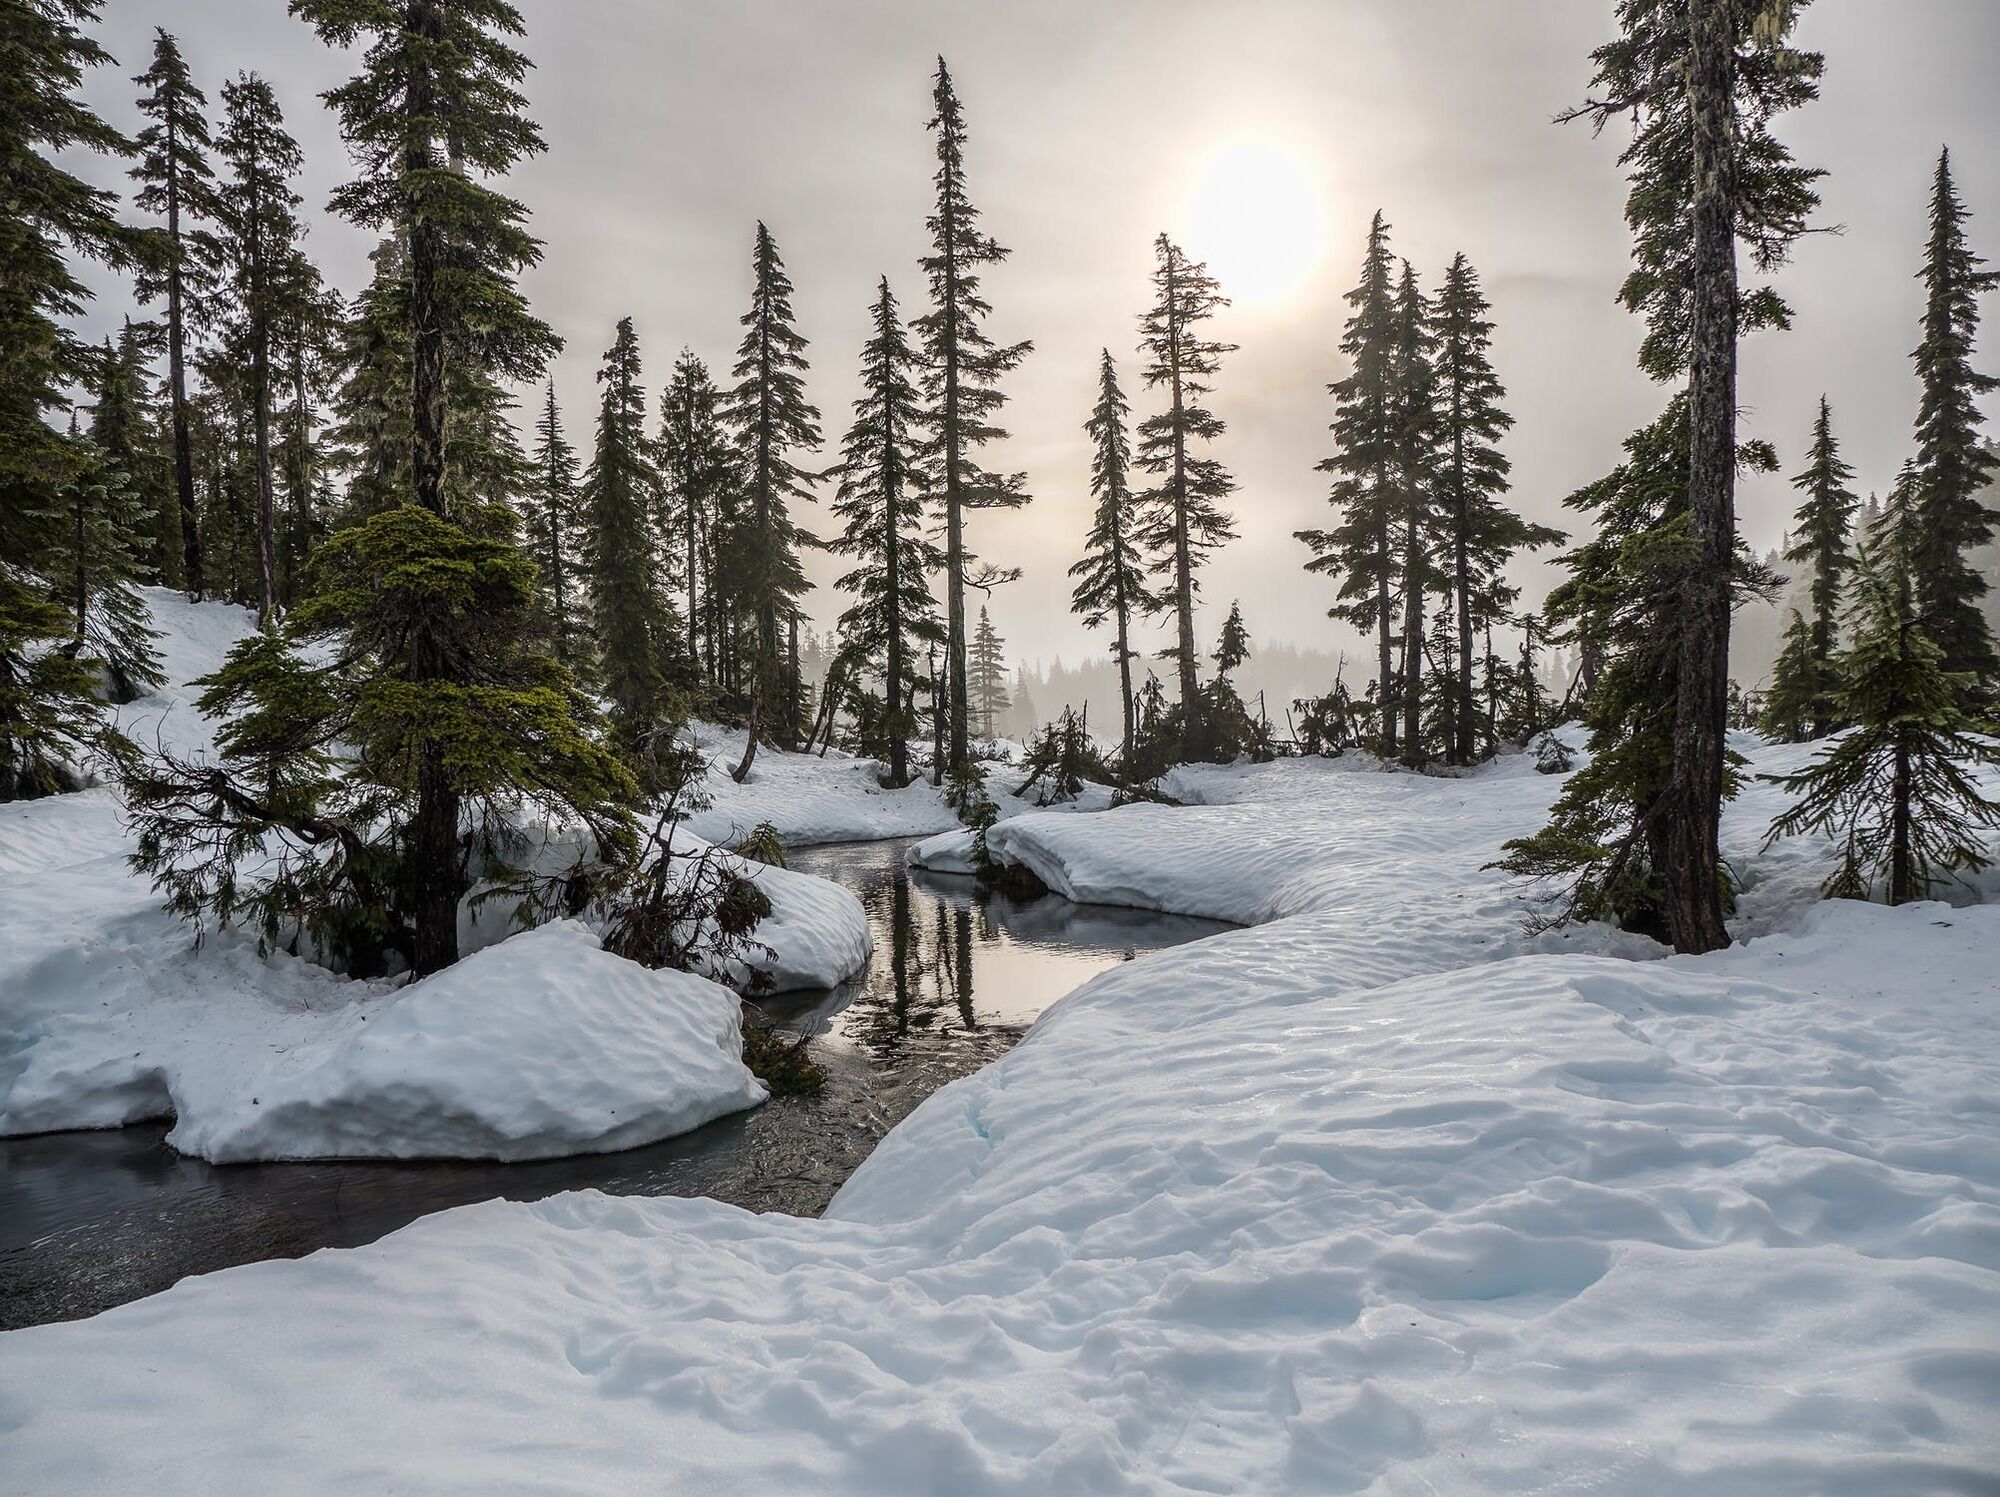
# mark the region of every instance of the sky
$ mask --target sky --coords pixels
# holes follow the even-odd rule
[[[1159,407],[1139,382],[1135,321],[1149,301],[1153,238],[1163,229],[1211,268],[1234,299],[1213,330],[1234,343],[1209,404],[1229,426],[1213,452],[1236,476],[1236,539],[1203,575],[1203,638],[1238,599],[1255,638],[1339,648],[1354,638],[1325,617],[1332,585],[1304,573],[1296,529],[1327,524],[1328,383],[1347,372],[1338,345],[1370,218],[1379,208],[1427,288],[1461,250],[1481,272],[1497,326],[1493,358],[1517,424],[1506,441],[1520,510],[1563,525],[1562,497],[1615,464],[1623,436],[1657,413],[1663,397],[1633,367],[1641,326],[1614,303],[1628,260],[1618,133],[1551,121],[1587,92],[1590,49],[1612,34],[1612,0],[673,0],[522,0],[530,109],[550,147],[509,178],[546,249],[523,289],[567,343],[553,374],[572,438],[588,449],[595,370],[619,316],[635,318],[652,395],[683,345],[725,373],[749,296],[753,223],[769,224],[792,279],[830,466],[847,423],[874,285],[886,273],[909,314],[919,311],[934,145],[925,128],[936,56],[948,58],[969,123],[968,184],[988,230],[1014,253],[987,280],[993,336],[1036,345],[1013,377],[993,466],[1027,473],[1031,505],[972,519],[974,548],[1025,575],[990,600],[1011,655],[1032,661],[1105,652],[1068,612],[1069,578],[1091,510],[1085,435],[1101,347],[1120,360],[1137,419]],[[1863,490],[1886,487],[1909,450],[1924,208],[1938,147],[1950,143],[1974,247],[2000,263],[2000,4],[1993,0],[1817,0],[1796,37],[1828,59],[1822,99],[1779,125],[1801,161],[1828,169],[1819,223],[1842,231],[1805,240],[1778,281],[1797,312],[1794,331],[1747,341],[1740,384],[1746,431],[1773,441],[1795,473],[1822,392]],[[311,253],[345,293],[364,285],[371,238],[323,211],[349,161],[319,94],[354,70],[274,0],[109,0],[96,34],[117,58],[85,91],[114,123],[137,129],[130,76],[147,65],[154,25],[172,28],[215,105],[223,78],[254,70],[270,80],[305,153]],[[1780,477],[1749,480],[1738,497],[1742,529],[1760,547],[1777,542],[1797,498]],[[823,628],[839,614],[839,557],[814,556],[810,608]],[[90,330],[111,328],[131,307],[128,289],[99,274]],[[1982,367],[2000,372],[2000,298],[1992,298]],[[1531,559],[1516,578],[1537,598],[1553,573]],[[85,174],[123,187],[121,166],[89,160]],[[797,518],[827,534],[825,506],[806,506]]]

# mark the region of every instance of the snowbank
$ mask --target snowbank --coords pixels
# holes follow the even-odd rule
[[[105,787],[0,808],[0,1135],[111,1125],[175,1115],[174,1146],[218,1160],[346,1155],[522,1158],[623,1147],[684,1130],[763,1096],[733,1055],[718,1070],[717,1047],[738,1031],[733,997],[702,980],[647,972],[606,955],[580,930],[510,938],[499,907],[462,920],[464,964],[408,989],[350,980],[280,953],[261,957],[241,931],[212,932],[200,946],[124,862],[130,846],[115,793]],[[777,988],[834,986],[866,965],[871,945],[865,912],[853,894],[821,879],[751,866],[774,906],[759,932]],[[119,710],[120,724],[141,741],[195,751],[211,744],[187,681],[213,670],[254,625],[247,611],[147,589],[170,685]],[[399,1048],[380,1037],[385,1032],[413,1036]]]
[[[820,1221],[753,1215],[704,1200],[611,1198],[592,1192],[441,1213],[371,1247],[213,1274],[88,1321],[0,1335],[0,1413],[9,1479],[32,1491],[384,1490],[1064,1493],[1857,1493],[1991,1490],[2000,1480],[2000,1429],[1989,1418],[2000,1358],[2000,1071],[1989,1036],[2000,993],[2000,907],[1796,905],[1770,893],[1803,878],[1811,851],[1744,862],[1761,937],[1705,959],[1619,960],[1595,931],[1525,954],[1518,906],[1476,871],[1502,835],[1531,828],[1556,784],[1505,765],[1470,783],[1306,764],[1215,778],[1209,810],[1021,820],[1008,834],[1079,892],[1270,921],[1119,966],[1051,1009],[1010,1055],[934,1095],[881,1144]]]

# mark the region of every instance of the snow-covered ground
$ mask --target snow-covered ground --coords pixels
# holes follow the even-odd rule
[[[618,1148],[667,1137],[763,1097],[737,1056],[738,1004],[728,988],[696,978],[651,973],[604,953],[582,929],[511,935],[496,910],[461,919],[462,966],[408,987],[353,981],[284,954],[259,955],[254,939],[237,930],[211,932],[200,947],[124,862],[131,845],[114,791],[101,788],[0,808],[0,1134],[105,1126],[173,1114],[175,1147],[218,1160],[345,1156],[526,1158]],[[871,945],[864,909],[850,892],[819,878],[750,865],[775,907],[756,935],[771,951],[759,960],[778,989],[833,986],[866,965]],[[148,589],[169,687],[118,710],[121,723],[139,742],[199,750],[212,742],[186,683],[215,669],[251,625],[245,611]]]
[[[1631,959],[1658,949],[1596,932],[1527,939],[1514,893],[1479,865],[1540,817],[1556,785],[1518,761],[1457,781],[1323,763],[1190,771],[1177,793],[1207,805],[1010,821],[994,841],[1078,896],[1266,923],[1126,963],[1061,1002],[1000,1062],[937,1093],[885,1140],[819,1221],[755,1215],[707,1201],[573,1195],[441,1213],[368,1248],[230,1270],[89,1320],[0,1336],[0,1436],[6,1480],[24,1491],[811,1491],[815,1493],[1889,1493],[1993,1491],[2000,1483],[2000,1112],[1993,1028],[2000,1001],[2000,906],[1806,904],[1820,849],[1754,850],[1771,794],[1753,788],[1728,825],[1752,941],[1704,959]]]

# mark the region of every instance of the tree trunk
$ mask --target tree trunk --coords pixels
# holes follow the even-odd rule
[[[253,269],[253,298],[260,304],[252,319],[251,393],[256,491],[258,564],[260,593],[259,628],[268,632],[274,627],[277,605],[276,549],[274,531],[274,478],[271,446],[269,328],[269,312],[263,284],[264,272],[261,263]],[[261,262],[261,245],[252,251]]]
[[[175,474],[187,594],[191,601],[201,601],[204,589],[202,548],[199,534],[193,470],[191,437],[185,381],[185,333],[182,262],[183,246],[180,223],[178,138],[171,109],[166,110],[166,174],[169,262],[167,271],[169,392]]]
[[[755,757],[759,741],[761,694],[753,694],[749,705],[747,725],[747,738],[745,750],[738,764],[731,772],[732,779],[739,784],[745,782]]]
[[[1690,480],[1689,501],[1694,557],[1680,590],[1680,637],[1665,875],[1669,928],[1676,951],[1699,954],[1729,944],[1722,908],[1719,845],[1727,718],[1727,657],[1734,540],[1737,302],[1734,218],[1736,191],[1733,4],[1731,0],[1690,0],[1691,53],[1689,87],[1695,158]]]
[[[1128,785],[1132,779],[1132,753],[1136,734],[1131,671],[1131,654],[1129,644],[1129,611],[1121,574],[1117,603],[1117,644],[1119,660],[1123,737],[1121,753],[1121,775]]]
[[[946,735],[950,769],[955,779],[965,774],[969,764],[968,730],[967,627],[964,588],[965,553],[962,491],[959,371],[959,297],[955,209],[956,187],[948,176],[940,185],[940,239],[946,259],[944,305],[939,308],[943,337],[941,433],[944,457],[947,544]],[[952,169],[948,159],[943,168],[948,175]]]
[[[1172,490],[1174,501],[1174,574],[1179,684],[1183,713],[1182,758],[1192,762],[1204,746],[1192,613],[1192,568],[1189,541],[1184,403],[1181,374],[1180,318],[1174,256],[1170,246],[1166,264],[1167,280],[1165,301],[1169,317],[1169,348],[1173,442]]]
[[[1404,661],[1401,691],[1402,727],[1402,763],[1415,769],[1421,762],[1421,687],[1424,658],[1424,590],[1421,584],[1422,560],[1414,473],[1407,478],[1410,489],[1409,510],[1406,522],[1404,569]]]
[[[1899,737],[1893,757],[1892,803],[1891,814],[1889,905],[1901,905],[1918,897],[1912,854],[1912,768],[1908,744]]]
[[[446,371],[445,344],[437,284],[444,254],[443,234],[428,209],[419,211],[406,197],[410,267],[411,388],[412,400],[412,477],[416,503],[440,516],[446,515],[445,478]],[[440,0],[408,0],[407,26],[430,47],[442,46]],[[436,107],[429,78],[420,71],[410,77],[405,105],[406,119],[430,121]],[[436,166],[434,143],[430,137],[411,134],[406,141],[403,165],[406,174],[424,174]]]
[[[884,697],[887,712],[890,782],[898,790],[908,784],[908,729],[903,710],[904,647],[901,608],[901,559],[898,509],[901,494],[896,472],[895,436],[892,419],[885,416],[883,444],[885,522],[883,535],[886,611],[886,634]]]
[[[1454,390],[1453,468],[1455,497],[1454,512],[1454,600],[1458,641],[1458,666],[1456,683],[1455,733],[1451,758],[1459,765],[1471,764],[1475,756],[1474,732],[1473,635],[1470,608],[1469,505],[1465,462],[1462,396]]]

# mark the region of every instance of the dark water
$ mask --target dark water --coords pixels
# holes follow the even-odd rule
[[[781,995],[762,1005],[779,1022],[825,1038],[815,1049],[831,1075],[823,1097],[781,1099],[661,1143],[612,1154],[518,1164],[337,1162],[215,1166],[178,1155],[165,1144],[167,1123],[0,1141],[0,1329],[82,1316],[164,1289],[186,1275],[256,1260],[368,1243],[432,1211],[497,1197],[526,1201],[584,1186],[637,1195],[708,1195],[753,1209],[817,1215],[884,1134],[933,1090],[1003,1054],[1043,1009],[1093,975],[1134,955],[1223,930],[1213,922],[977,892],[969,881],[906,872],[903,840],[798,850],[790,866],[843,883],[862,897],[877,946],[868,972],[837,990]]]

